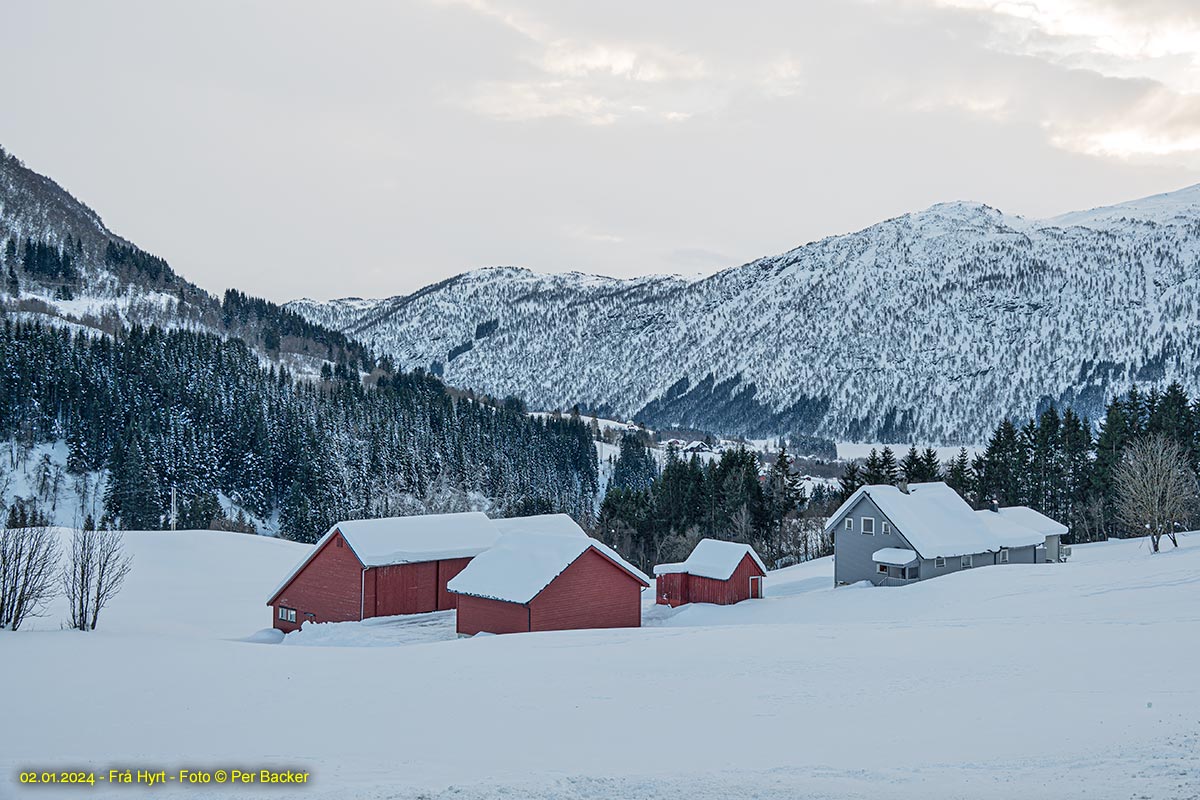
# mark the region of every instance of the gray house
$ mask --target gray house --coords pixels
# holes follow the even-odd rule
[[[976,512],[953,489],[941,482],[904,485],[868,485],[861,487],[838,508],[825,527],[834,539],[835,584],[842,585],[866,580],[878,585],[900,585],[979,566],[1010,563],[1038,563],[1065,560],[1071,549],[1060,545],[1060,539],[1069,529],[1028,507],[995,508]]]

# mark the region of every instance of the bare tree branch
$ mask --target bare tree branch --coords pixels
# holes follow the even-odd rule
[[[56,537],[50,529],[44,526],[4,529],[0,533],[0,626],[16,631],[27,618],[43,615],[47,603],[58,593],[52,576],[59,557]]]
[[[1118,520],[1133,530],[1143,530],[1149,535],[1153,552],[1158,552],[1161,538],[1165,535],[1177,546],[1176,532],[1183,527],[1194,517],[1197,507],[1197,481],[1189,466],[1186,453],[1176,442],[1164,436],[1156,434],[1134,439],[1126,448],[1115,475]]]

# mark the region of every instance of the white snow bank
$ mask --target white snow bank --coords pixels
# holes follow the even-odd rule
[[[1107,800],[1141,797],[1186,800],[1200,783],[1200,688],[1185,669],[1200,660],[1200,534],[1184,535],[1179,547],[1153,556],[1143,540],[1077,546],[1069,563],[976,568],[901,588],[833,588],[832,561],[825,558],[768,574],[772,596],[750,604],[685,606],[654,627],[483,637],[408,647],[265,646],[238,641],[270,621],[260,596],[304,546],[252,535],[127,534],[134,572],[94,633],[60,631],[56,615],[23,632],[0,632],[2,667],[21,689],[6,696],[0,736],[0,798],[46,795],[15,782],[21,768],[293,768],[313,774],[301,793],[273,787],[156,786],[155,798],[245,798],[490,800],[497,798],[620,800],[631,797],[685,797],[707,800],[750,794],[761,800],[816,798]],[[99,783],[85,793],[96,800],[129,798],[131,789]],[[1147,664],[1178,665],[1179,678],[1147,679]],[[888,712],[910,707],[922,712],[898,723]]]

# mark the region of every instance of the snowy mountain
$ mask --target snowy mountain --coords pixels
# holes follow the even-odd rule
[[[286,365],[296,374],[319,372],[322,362],[362,357],[361,347],[334,330],[324,329],[272,304],[234,292],[218,299],[174,272],[165,260],[145,252],[107,228],[99,215],[47,176],[39,175],[0,147],[0,313],[14,318],[111,333],[123,326],[152,324],[167,330],[186,329],[242,338],[266,360]]]
[[[293,302],[289,307],[313,321],[337,328],[396,358],[398,366],[431,368],[455,385],[524,398],[532,408],[564,408],[576,403],[588,410],[631,417],[657,427],[684,426],[752,436],[803,433],[850,441],[927,441],[944,444],[980,442],[1004,415],[1028,416],[1049,402],[1072,406],[1095,419],[1106,399],[1136,383],[1161,385],[1176,378],[1193,391],[1200,388],[1200,296],[1200,186],[1146,199],[1041,221],[1012,216],[978,203],[943,203],[845,235],[830,237],[695,281],[657,276],[623,280],[575,274],[543,275],[508,267],[471,271],[408,295],[372,301]]]

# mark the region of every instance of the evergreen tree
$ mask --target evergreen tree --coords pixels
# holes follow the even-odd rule
[[[923,466],[920,454],[915,445],[912,445],[906,454],[901,460],[899,466],[900,472],[904,480],[910,483],[920,482],[922,480]]]
[[[1120,462],[1126,445],[1134,435],[1128,414],[1131,408],[1130,404],[1114,398],[1107,407],[1104,421],[1100,425],[1099,434],[1095,443],[1095,458],[1091,472],[1091,484],[1094,494],[1102,499],[1103,515],[1106,521],[1115,521],[1115,504],[1114,481],[1116,470]]]
[[[890,446],[885,446],[881,452],[879,458],[879,469],[882,479],[882,483],[894,484],[899,479],[900,473],[899,465],[894,452]]]
[[[860,487],[864,485],[865,481],[857,463],[853,461],[848,462],[842,475],[839,479],[839,487],[838,500],[839,504],[845,502]]]
[[[650,488],[658,474],[657,464],[650,451],[636,434],[626,433],[622,438],[619,455],[615,465],[610,485],[616,488],[644,491]]]
[[[945,472],[945,482],[969,503],[973,503],[974,475],[968,453],[965,447],[960,447],[958,454],[947,466]]]

